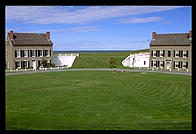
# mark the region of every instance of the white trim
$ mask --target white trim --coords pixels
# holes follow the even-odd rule
[[[50,57],[50,51],[51,50],[47,49],[48,53],[49,54],[45,56],[47,57]]]
[[[24,49],[24,57],[28,57],[28,50],[26,49]],[[25,51],[27,51],[27,56],[25,56]]]
[[[179,50],[175,50],[175,57],[178,58],[179,58]],[[177,53],[178,51],[178,56],[176,55]]]
[[[164,57],[162,56],[161,55],[162,54],[163,56],[163,51],[164,50],[160,50],[160,58],[161,57]],[[162,52],[162,53],[161,53],[161,52]]]
[[[31,57],[36,57],[36,51],[35,50],[37,49],[31,49],[32,53],[34,50],[34,56]]]
[[[153,57],[156,57],[156,52],[157,51],[153,50]]]
[[[20,58],[21,57],[20,53],[20,49],[15,49],[16,53],[16,58]],[[19,51],[19,57],[17,53],[17,52]]]
[[[43,57],[43,49],[38,49],[38,55],[40,50],[41,54],[41,55],[37,57]]]

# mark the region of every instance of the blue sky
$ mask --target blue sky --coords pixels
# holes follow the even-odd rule
[[[51,39],[54,45],[53,48],[55,51],[72,50],[130,50],[145,49],[149,48],[149,44],[152,37],[152,32],[157,32],[157,34],[172,33],[180,33],[189,32],[189,30],[192,30],[192,6],[6,6],[6,34],[11,29],[16,32],[44,33],[47,31],[51,31]]]

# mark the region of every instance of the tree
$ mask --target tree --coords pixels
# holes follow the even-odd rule
[[[41,62],[44,68],[47,67],[47,60],[46,59],[42,59],[42,61]]]
[[[109,63],[111,68],[114,68],[115,66],[115,59],[112,57],[111,56]]]

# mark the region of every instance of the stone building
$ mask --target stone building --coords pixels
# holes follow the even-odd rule
[[[53,54],[53,44],[51,40],[50,39],[50,32],[46,32],[45,34],[35,33],[14,33],[11,29],[7,36],[5,43],[5,51],[6,49],[5,56],[6,68],[14,70],[14,69],[23,68],[31,68],[35,69],[42,65],[41,61],[44,59],[47,60],[48,64],[52,62]]]
[[[192,31],[189,31],[189,33],[185,33],[167,34],[156,34],[156,32],[153,32],[152,35],[152,39],[150,43],[150,67],[156,69],[160,69],[174,71],[184,71],[191,72],[192,68]]]

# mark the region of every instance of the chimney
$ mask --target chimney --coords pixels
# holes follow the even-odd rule
[[[13,30],[10,30],[10,33],[8,34],[12,40],[14,37]]]
[[[47,39],[50,39],[50,32],[46,32],[46,35]]]
[[[156,35],[156,32],[152,32],[152,39],[155,39]]]
[[[190,30],[189,33],[189,39],[192,39],[192,30]]]

